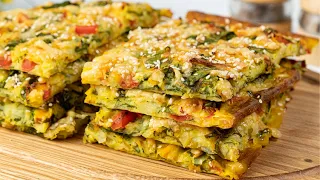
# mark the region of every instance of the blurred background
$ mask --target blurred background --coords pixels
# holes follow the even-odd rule
[[[241,20],[267,25],[277,29],[280,31],[291,31],[297,33],[305,34],[319,38],[320,36],[320,0],[122,0],[128,2],[146,2],[157,8],[170,8],[173,12],[175,17],[184,17],[187,11],[192,10],[196,10],[208,13],[232,17]],[[44,4],[47,0],[0,0],[0,11],[9,10],[15,8],[30,8],[34,6]],[[309,65],[308,68],[320,73],[320,47],[317,47],[317,50],[313,53],[311,57],[307,57]],[[51,0],[51,2],[62,2],[66,0]]]

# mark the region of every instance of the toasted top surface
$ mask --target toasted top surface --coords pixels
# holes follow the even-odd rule
[[[300,47],[298,39],[281,35],[271,36],[272,30],[261,27],[243,28],[237,25],[231,26],[223,26],[212,23],[190,22],[185,22],[182,20],[173,20],[157,25],[155,28],[134,30],[129,33],[129,41],[123,45],[105,52],[103,56],[97,57],[91,62],[86,63],[82,75],[82,83],[108,86],[116,88],[131,89],[135,88],[191,98],[198,98],[216,101],[225,101],[231,98],[243,87],[245,83],[253,80],[262,74],[270,72],[270,68],[273,64],[277,65],[282,57],[298,55]]]
[[[147,4],[112,3],[103,2],[103,4],[97,3],[64,4],[38,7],[33,9],[25,10],[14,10],[0,13],[1,22],[0,27],[0,68],[20,70],[31,74],[48,78],[52,75],[63,70],[67,64],[76,60],[82,56],[88,54],[93,54],[98,47],[107,43],[124,33],[139,26],[144,27],[151,27],[158,23],[160,15],[164,12],[156,10]]]
[[[238,20],[229,17],[225,17],[216,15],[208,14],[196,11],[189,11],[186,16],[186,19],[189,21],[211,22],[212,22],[216,24],[223,25],[235,26],[233,25],[244,27],[242,28],[251,27],[259,27],[260,25],[255,24]],[[311,53],[312,49],[319,43],[319,39],[302,35],[289,32],[281,32],[282,36],[283,35],[294,37],[299,39],[301,44],[301,51],[304,53]],[[274,31],[273,33],[275,34],[279,34],[279,32]]]

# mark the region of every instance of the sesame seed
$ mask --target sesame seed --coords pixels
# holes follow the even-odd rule
[[[108,120],[109,123],[113,123],[113,121],[110,117]]]
[[[38,82],[43,83],[45,82],[45,79],[41,77],[39,77],[38,80]]]
[[[261,25],[260,28],[263,32],[266,28],[264,25]]]
[[[231,79],[234,79],[236,77],[235,74],[231,74],[229,75]]]
[[[54,105],[51,103],[49,103],[48,106],[51,107]]]
[[[230,24],[230,19],[226,18],[225,21],[226,24]]]
[[[262,99],[259,99],[259,103],[263,103]]]
[[[173,99],[171,97],[168,102],[169,106],[170,105],[173,103]]]

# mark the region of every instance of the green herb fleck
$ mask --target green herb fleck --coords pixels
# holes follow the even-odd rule
[[[61,3],[56,3],[50,6],[44,6],[41,8],[45,9],[49,9],[63,7],[70,5],[80,6],[77,4],[69,2],[71,1],[66,1]]]
[[[20,39],[19,40],[15,40],[8,43],[5,49],[9,50],[9,51],[14,49],[14,47],[21,43],[27,42],[25,41],[27,40]]]

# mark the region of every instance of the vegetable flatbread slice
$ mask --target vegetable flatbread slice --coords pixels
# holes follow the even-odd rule
[[[51,124],[51,122],[54,122],[63,117],[66,111],[63,107],[58,104],[54,103],[50,108],[45,109],[41,109],[31,108],[23,105],[19,103],[9,102],[11,101],[2,100],[1,103],[0,114],[1,114],[0,118],[0,122],[1,126],[10,129],[37,134],[38,133],[45,133],[48,128]]]
[[[291,62],[283,61],[282,63],[282,67],[278,68],[271,74],[262,76],[250,83],[235,96],[231,99],[223,103],[207,101],[199,99],[182,99],[179,97],[132,89],[133,90],[113,89],[102,86],[95,86],[91,85],[90,89],[86,93],[87,96],[85,102],[96,106],[105,107],[111,109],[119,109],[144,114],[155,117],[173,119],[177,121],[201,127],[217,127],[227,129],[236,125],[240,120],[261,108],[262,103],[271,101],[273,99],[278,95],[290,89],[300,78],[300,72],[292,67]],[[298,62],[295,66],[299,67]]]
[[[91,123],[95,124],[108,130],[131,136],[141,136],[145,138],[150,138],[159,141],[163,143],[177,145],[186,148],[200,149],[202,151],[209,154],[218,154],[221,158],[236,162],[246,150],[255,147],[267,145],[272,135],[276,135],[280,132],[275,128],[270,127],[263,123],[263,119],[270,119],[267,124],[281,124],[282,120],[282,116],[285,109],[287,95],[284,94],[280,95],[269,103],[264,103],[262,108],[241,120],[233,129],[223,130],[216,128],[204,128],[186,124],[170,119],[158,118],[121,110],[112,110],[105,108],[101,108],[97,113],[95,118]]]
[[[238,162],[233,162],[222,159],[216,155],[209,155],[197,149],[180,148],[180,146],[162,143],[153,139],[148,139],[141,137],[133,137],[115,133],[90,123],[85,130],[84,142],[91,143],[97,143],[105,145],[112,149],[156,160],[164,161],[174,165],[186,168],[195,172],[202,172],[215,174],[228,179],[237,179],[247,170],[251,163],[259,154],[260,148],[250,149],[240,158]]]
[[[85,60],[80,59],[70,64],[60,73],[58,73],[49,78],[38,77],[33,75],[13,70],[0,70],[0,97],[7,98],[11,101],[16,102],[23,104],[27,106],[38,108],[43,108],[52,102],[52,98],[57,94],[64,90],[66,86],[80,80],[80,77]]]
[[[78,124],[83,124],[83,122],[88,122],[87,113],[91,114],[96,112],[96,108],[90,106],[83,103],[84,97],[84,92],[85,88],[80,86],[77,84],[73,84],[67,86],[64,91],[56,95],[53,102],[48,104],[47,108],[35,108],[29,107],[19,103],[12,102],[5,98],[0,98],[0,126],[10,129],[29,133],[38,135],[43,136],[44,133],[47,133],[46,138],[51,139],[64,136],[67,137],[66,132],[71,133],[70,125],[75,125],[79,122]],[[65,119],[66,113],[69,110],[78,114],[82,111],[84,115],[81,119],[82,116],[69,112],[67,117]],[[65,135],[57,135],[63,133]],[[61,125],[64,123],[66,125]],[[64,130],[67,132],[62,131]]]
[[[217,102],[221,101],[225,102],[233,97],[248,83],[259,77],[260,75],[272,73],[273,67],[279,65],[281,59],[288,56],[295,56],[300,54],[301,45],[298,39],[280,34],[278,38],[269,36],[265,28],[240,28],[236,26],[223,26],[212,23],[198,22],[186,22],[182,20],[173,20],[159,24],[156,27],[147,29],[137,29],[130,32],[129,37],[129,41],[118,47],[108,51],[101,56],[97,57],[91,62],[86,62],[82,75],[82,82],[85,84],[107,86],[111,88],[132,89],[137,89],[170,95],[179,96],[183,98],[198,98]]]
[[[69,5],[63,8],[65,11],[61,10],[55,11],[56,8],[49,9],[44,7],[40,8],[32,14],[36,20],[30,21],[30,25],[23,29],[19,30],[23,32],[10,32],[10,28],[3,28],[4,34],[3,40],[0,45],[0,68],[5,69],[19,70],[34,75],[47,78],[61,71],[70,63],[85,55],[94,53],[97,48],[113,40],[132,29],[139,27],[151,27],[158,23],[162,15],[171,16],[170,11],[156,10],[147,4],[129,3],[116,2],[114,3],[108,3],[105,5],[81,3],[77,5]],[[13,17],[6,20],[5,22],[10,24],[17,17]],[[14,37],[11,33],[17,33]],[[25,19],[30,18],[25,15]],[[33,9],[28,10],[33,12]]]

